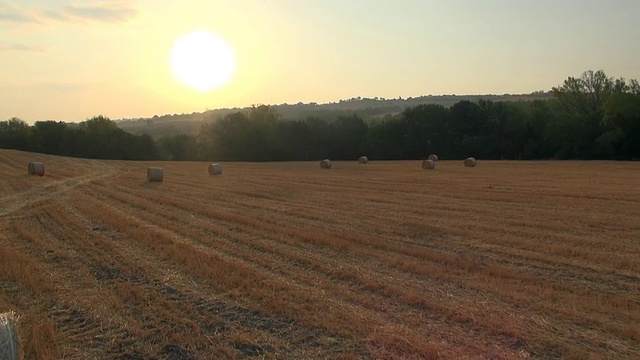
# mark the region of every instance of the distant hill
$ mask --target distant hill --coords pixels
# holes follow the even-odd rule
[[[529,94],[477,95],[430,95],[415,97],[390,99],[380,98],[363,98],[359,97],[323,104],[313,103],[304,103],[272,105],[284,120],[294,120],[314,117],[329,120],[335,119],[337,116],[356,113],[366,120],[381,118],[388,115],[396,115],[408,108],[424,104],[437,104],[449,107],[458,102],[465,100],[476,102],[482,99],[496,102],[501,101],[522,101],[545,100],[554,97],[550,92],[539,91]],[[156,115],[151,118],[123,119],[115,120],[119,127],[128,132],[135,134],[148,134],[156,138],[166,135],[189,134],[197,134],[203,121],[214,121],[231,113],[242,111],[244,108],[225,108],[187,114],[176,114]]]

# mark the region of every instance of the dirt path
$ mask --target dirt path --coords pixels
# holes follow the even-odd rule
[[[22,209],[32,204],[48,200],[71,192],[78,187],[86,184],[92,181],[110,177],[114,171],[112,168],[107,171],[103,168],[99,171],[87,175],[51,182],[31,189],[13,194],[0,197],[0,203],[3,205],[0,208],[0,218],[14,215]]]

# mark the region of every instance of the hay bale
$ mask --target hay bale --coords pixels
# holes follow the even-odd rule
[[[475,167],[477,164],[476,158],[470,157],[464,160],[464,166],[467,167]]]
[[[213,176],[216,175],[221,175],[222,173],[222,168],[220,164],[216,163],[209,165],[208,170],[209,175]]]
[[[423,169],[427,169],[432,170],[430,169],[435,169],[435,164],[436,164],[434,160],[428,159],[429,160],[424,160],[422,163],[422,167]]]
[[[44,176],[45,172],[45,167],[43,163],[41,162],[30,162],[28,165],[28,175],[31,175]]]
[[[369,161],[367,156],[362,156],[360,158],[359,156],[358,162],[361,164],[365,164],[369,162],[367,161]]]
[[[325,159],[320,162],[320,167],[323,169],[330,169],[332,165],[332,164],[331,160],[327,159]]]
[[[150,182],[163,182],[163,170],[162,168],[154,167],[149,167],[147,171],[147,181]]]
[[[18,360],[18,344],[16,330],[16,320],[14,312],[8,312],[0,314],[0,360]]]
[[[429,160],[438,161],[438,156],[435,154],[430,154],[428,157]]]

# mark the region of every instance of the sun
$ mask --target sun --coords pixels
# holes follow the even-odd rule
[[[231,79],[235,69],[235,60],[233,52],[229,45],[221,38],[208,31],[195,31],[178,39],[174,45],[171,52],[171,66],[175,77],[185,85],[202,92],[206,92],[224,85]]]

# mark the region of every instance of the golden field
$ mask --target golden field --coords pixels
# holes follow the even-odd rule
[[[321,170],[318,162],[264,163],[224,163],[222,176],[208,176],[206,162],[143,162],[76,159],[0,149],[0,312],[12,310],[18,314],[21,345],[26,359],[363,359],[640,359],[640,162],[533,162],[479,161],[477,168],[464,168],[461,161],[439,161],[435,170],[422,170],[420,161],[336,162],[331,170]],[[146,183],[146,170],[150,165],[164,168],[164,183]],[[26,175],[29,161],[43,161],[47,169],[44,177]]]

